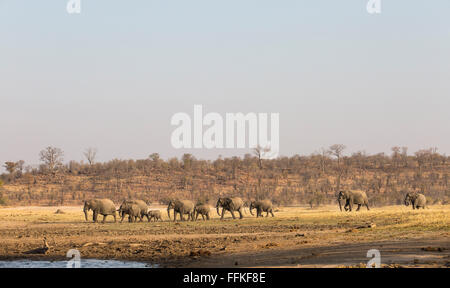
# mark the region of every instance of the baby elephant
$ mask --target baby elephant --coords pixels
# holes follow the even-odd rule
[[[256,217],[263,217],[262,213],[265,212],[266,212],[266,217],[268,217],[269,213],[274,217],[273,209],[273,205],[271,200],[265,199],[266,200],[256,201],[252,201],[250,204],[249,211],[250,209],[250,214],[253,215],[252,210],[255,209],[256,209],[257,212]]]
[[[195,205],[194,210],[195,220],[197,220],[199,215],[201,215],[204,221],[206,216],[206,220],[210,220],[210,211],[211,207],[209,205],[205,204]]]
[[[419,209],[421,206],[424,210],[426,206],[426,198],[423,194],[417,193],[407,193],[404,202],[407,207],[410,203],[411,204],[413,209]]]
[[[159,220],[162,221],[162,218],[161,211],[157,210],[149,210],[148,213],[148,219],[149,223],[153,218],[154,223],[155,222]]]

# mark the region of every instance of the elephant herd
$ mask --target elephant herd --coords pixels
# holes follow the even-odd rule
[[[103,224],[109,214],[114,217],[116,223],[117,211],[122,223],[127,214],[129,222],[135,222],[139,219],[142,222],[145,217],[149,221],[162,221],[161,211],[157,210],[150,210],[146,202],[139,200],[127,200],[123,201],[118,210],[112,200],[107,199],[93,199],[84,202],[84,212],[86,221],[88,221],[88,211],[93,210],[93,221],[96,222],[99,214],[103,216]],[[239,219],[243,218],[245,207],[249,207],[250,214],[253,216],[252,210],[256,209],[256,217],[263,217],[263,211],[268,218],[269,214],[274,217],[272,201],[267,199],[263,200],[253,201],[246,203],[239,197],[225,198],[222,197],[217,200],[215,208],[222,221],[226,211],[230,212],[233,219],[237,219],[235,213],[239,213]],[[187,220],[194,221],[198,220],[199,215],[205,220],[210,220],[211,216],[210,214],[211,208],[208,204],[195,204],[189,200],[171,200],[168,205],[167,210],[169,219],[171,219],[170,210],[173,210],[174,222],[178,217],[181,221],[185,221],[185,215],[187,215]],[[364,191],[346,190],[338,193],[338,201],[340,210],[351,211],[356,204],[358,212],[363,205],[370,211],[368,197]],[[415,192],[406,194],[404,204],[407,206],[411,205],[413,209],[426,208],[426,197],[422,194]]]
[[[139,219],[142,222],[145,217],[149,221],[162,221],[161,211],[157,210],[150,210],[147,204],[142,200],[127,200],[123,201],[118,210],[111,199],[93,199],[85,201],[83,211],[88,222],[88,211],[93,210],[93,221],[97,222],[98,215],[103,215],[103,224],[108,215],[114,216],[114,222],[117,222],[117,211],[122,223],[127,214],[129,222],[135,222]],[[217,214],[223,219],[226,211],[230,212],[234,220],[236,217],[235,212],[239,213],[239,218],[242,219],[245,207],[248,206],[251,215],[254,215],[252,211],[255,208],[257,212],[256,217],[263,217],[262,213],[266,211],[266,217],[270,214],[274,217],[272,201],[267,199],[258,201],[251,201],[249,205],[237,196],[233,198],[218,198],[216,205]],[[173,210],[174,222],[178,217],[181,221],[185,221],[185,215],[187,215],[187,220],[196,221],[200,215],[203,220],[210,220],[211,216],[210,214],[211,208],[208,204],[195,204],[189,200],[171,200],[168,205],[167,211],[169,219],[171,219],[170,210]]]
[[[368,201],[368,197],[364,191],[347,190],[338,192],[338,201],[340,210],[342,211],[342,206],[345,202],[344,209],[346,211],[352,211],[353,205],[357,205],[356,211],[360,210],[361,206],[366,206],[367,210],[370,210]],[[422,194],[415,192],[411,193],[407,193],[404,200],[404,204],[407,206],[411,205],[413,209],[417,209],[421,208],[425,209],[426,205],[426,197]]]

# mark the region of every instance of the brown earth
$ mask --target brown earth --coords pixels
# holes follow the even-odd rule
[[[81,207],[17,207],[0,209],[0,260],[24,259],[47,260],[66,260],[66,252],[71,249],[79,249],[82,258],[111,259],[141,261],[166,267],[365,267],[367,250],[379,249],[383,267],[448,267],[450,262],[450,205],[436,205],[420,211],[401,206],[384,207],[348,213],[340,212],[333,205],[315,209],[300,207],[285,207],[277,209],[275,218],[270,217],[257,219],[248,214],[241,220],[228,218],[221,222],[216,214],[211,221],[183,222],[169,222],[165,213],[165,222],[149,223],[113,223],[110,215],[105,224],[85,222]],[[46,254],[29,255],[24,252],[40,247],[45,236],[50,247]],[[55,214],[58,209],[65,213]]]

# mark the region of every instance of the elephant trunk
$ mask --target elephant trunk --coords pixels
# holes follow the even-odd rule
[[[255,214],[252,213],[253,207],[254,206],[250,205],[249,210],[251,215],[253,216]]]
[[[217,213],[220,217],[221,216],[219,210],[219,205],[217,205],[216,208]]]
[[[170,221],[171,218],[170,217],[170,206],[167,210],[168,216]]]
[[[340,211],[342,211],[342,201],[343,200],[339,199],[338,200]]]

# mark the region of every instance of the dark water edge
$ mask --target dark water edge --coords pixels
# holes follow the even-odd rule
[[[33,260],[21,259],[23,260],[0,261],[0,268],[157,268],[159,265],[140,262],[128,261],[111,260],[91,259],[83,259],[78,263],[66,261],[47,261]]]

